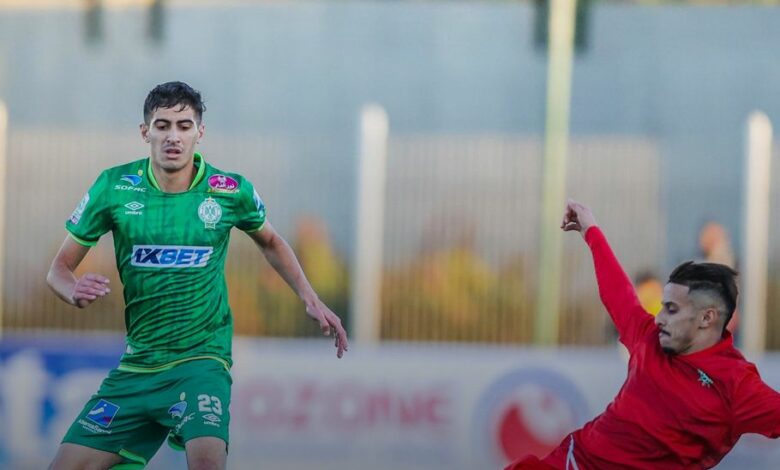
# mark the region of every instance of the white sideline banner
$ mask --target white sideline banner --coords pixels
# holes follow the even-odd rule
[[[308,340],[275,340],[239,338],[235,339],[228,468],[235,469],[298,470],[302,469],[473,470],[502,468],[509,460],[530,453],[543,456],[570,432],[601,413],[619,389],[626,375],[626,360],[618,348],[539,350],[530,348],[392,343],[362,350],[353,347],[340,361],[331,342]],[[123,348],[120,337],[58,337],[6,337],[0,344],[0,457],[0,468],[17,470],[45,468],[64,433],[109,370],[115,366]],[[773,469],[780,460],[780,442],[747,435],[717,469]],[[152,470],[187,468],[183,455],[164,446],[147,467]],[[759,370],[769,384],[780,390],[780,355],[769,354],[759,364]]]

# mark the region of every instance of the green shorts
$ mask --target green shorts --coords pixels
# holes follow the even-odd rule
[[[143,468],[157,451],[167,437],[171,447],[182,451],[187,440],[206,436],[219,438],[228,443],[230,389],[232,382],[230,374],[221,363],[210,359],[203,359],[185,362],[163,371],[152,373],[141,373],[112,370],[101,385],[97,393],[88,402],[69,429],[62,442],[76,444],[121,455],[124,459],[122,468]]]

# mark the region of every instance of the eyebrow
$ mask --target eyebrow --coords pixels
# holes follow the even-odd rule
[[[150,124],[150,125],[154,125],[158,122],[164,123],[166,124],[170,124],[171,122],[170,120],[162,118],[155,118]],[[192,123],[193,125],[197,125],[197,124],[194,119],[183,119],[175,121],[177,124],[182,123]]]

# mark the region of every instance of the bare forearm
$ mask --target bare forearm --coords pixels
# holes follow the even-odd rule
[[[110,293],[108,278],[98,274],[88,273],[79,278],[75,277],[74,272],[88,252],[89,248],[78,243],[68,236],[53,261],[47,276],[47,283],[56,294],[60,298],[67,303],[83,309],[96,300]]]
[[[51,267],[46,279],[49,286],[60,299],[71,305],[77,305],[73,298],[74,287],[75,287],[77,280],[72,271],[65,266],[54,263]]]
[[[287,242],[278,234],[270,223],[266,222],[262,229],[248,234],[261,250],[268,261],[277,272],[303,301],[305,305],[307,314],[314,320],[318,322],[324,335],[329,336],[332,332],[335,337],[335,345],[337,349],[337,357],[341,358],[343,354],[348,348],[347,334],[338,316],[331,311],[318,297],[307,279],[293,251]]]
[[[275,270],[304,302],[308,304],[314,301],[317,297],[305,275],[301,266],[289,244],[281,237],[276,236],[268,245],[263,248],[264,255],[268,261]]]

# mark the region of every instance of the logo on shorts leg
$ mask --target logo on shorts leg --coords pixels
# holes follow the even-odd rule
[[[187,402],[185,401],[186,395],[183,391],[180,395],[180,401],[173,405],[168,409],[168,413],[171,414],[171,418],[177,418],[181,419],[183,417],[187,407]]]
[[[182,427],[187,423],[195,418],[195,413],[193,412],[183,417],[182,417],[181,421],[175,426],[174,431],[177,434],[181,433],[180,432]]]
[[[198,409],[203,420],[203,424],[218,427],[220,427],[221,418],[217,415],[222,415],[223,413],[221,400],[216,396],[205,394],[200,394],[198,397]]]
[[[221,420],[219,417],[212,413],[203,416],[204,421],[203,424],[205,424],[219,427],[219,422],[220,424]]]
[[[86,418],[104,428],[108,428],[110,426],[120,407],[117,405],[102,399],[87,413]]]

